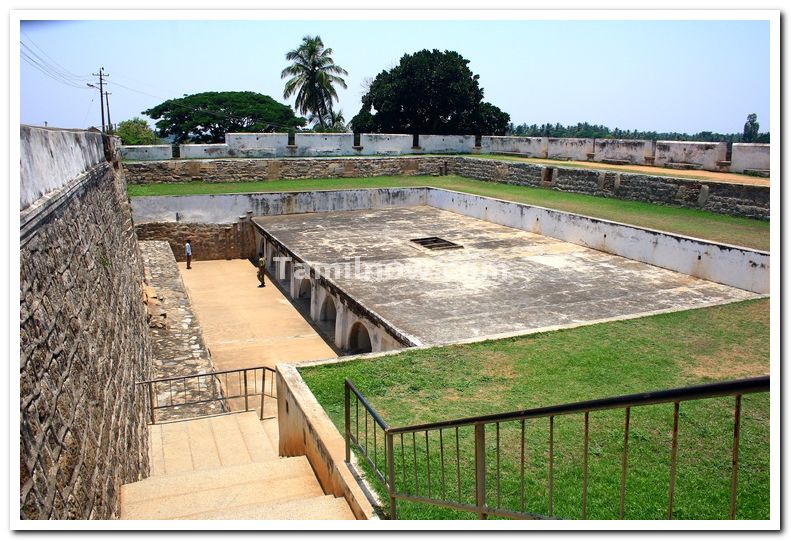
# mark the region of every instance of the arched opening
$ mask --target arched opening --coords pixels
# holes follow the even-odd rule
[[[335,303],[331,296],[327,295],[324,300],[318,314],[318,324],[323,333],[327,335],[333,342],[335,338],[335,334],[337,313]]]
[[[281,282],[286,286],[287,290],[291,280],[291,276],[292,268],[291,261],[285,261],[284,268],[284,273]]]
[[[296,298],[296,303],[300,309],[310,313],[311,297],[311,283],[308,278],[304,278],[299,283]]]
[[[319,321],[324,322],[335,322],[337,313],[335,304],[331,296],[327,296],[324,301],[321,307],[319,317]]]
[[[371,340],[367,329],[364,324],[358,321],[352,326],[349,337],[349,346],[348,348],[350,353],[355,354],[367,353],[372,351]]]

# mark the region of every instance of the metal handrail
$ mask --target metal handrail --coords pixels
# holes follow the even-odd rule
[[[589,416],[591,412],[618,409],[624,409],[624,437],[621,465],[619,518],[623,519],[629,443],[631,407],[673,403],[674,407],[667,517],[672,519],[675,488],[678,440],[679,406],[681,402],[731,396],[735,398],[733,424],[730,500],[729,517],[735,519],[739,460],[739,446],[742,396],[751,393],[768,392],[771,388],[769,375],[752,378],[626,395],[531,409],[400,427],[390,427],[350,380],[345,379],[345,422],[346,462],[350,461],[351,448],[355,447],[387,490],[390,503],[390,519],[397,519],[397,499],[425,503],[458,510],[477,513],[483,520],[490,515],[511,518],[553,518],[554,442],[554,417],[572,414],[584,414],[582,505],[582,517],[587,518],[589,434]],[[526,511],[524,492],[525,470],[525,420],[538,418],[549,418],[549,442],[547,502],[548,517]],[[500,451],[500,423],[517,420],[521,427],[521,462],[520,481],[521,507],[519,511],[502,507],[500,495],[501,476]],[[461,460],[459,454],[459,430],[463,427],[474,427],[475,453],[475,504],[464,503],[461,497]],[[411,434],[415,493],[398,491],[395,470],[394,435],[400,436],[402,475],[406,482],[405,435]],[[443,434],[447,430],[455,431],[455,451],[458,494],[456,499],[446,497],[445,474],[445,458]],[[495,434],[496,505],[490,506],[487,501],[487,460],[486,425],[494,425]],[[431,459],[429,449],[429,431],[438,431],[441,469],[440,489],[442,497],[433,497],[431,489]],[[425,438],[427,495],[419,494],[416,439],[419,432]],[[365,445],[361,443],[359,425],[353,433],[351,426],[351,396],[355,399],[356,420],[359,419],[359,404],[363,405],[365,420]],[[384,463],[386,472],[379,468],[376,441],[376,428],[377,424],[385,437]],[[369,454],[368,415],[374,420],[374,455]]]
[[[377,463],[378,459],[377,430],[377,424],[385,435],[390,430],[389,426],[375,409],[359,391],[347,377],[344,383],[344,414],[345,432],[345,462],[350,463],[352,445],[357,448],[376,476],[386,485],[388,484],[384,473],[379,468]],[[363,404],[364,416],[364,440],[360,441],[359,416],[359,404]],[[368,415],[372,418],[373,452],[373,459],[370,455],[369,450]],[[355,396],[355,425],[356,429],[353,435],[351,428],[351,395]],[[386,464],[388,460],[388,450],[385,448],[383,458]]]
[[[265,397],[276,398],[275,387],[275,370],[267,366],[233,369],[151,379],[136,382],[136,384],[146,389],[150,424],[157,424],[157,411],[214,403],[219,403],[222,414],[231,412],[230,400],[244,400],[243,411],[251,411],[250,398],[260,397],[259,408],[254,407],[251,409],[260,409],[259,418],[263,421]],[[238,390],[234,393],[227,376],[238,373]],[[160,386],[167,386],[164,394],[169,398],[162,404],[157,391]],[[215,414],[214,413],[190,415],[194,418]],[[201,379],[209,380],[204,389],[201,386]],[[197,382],[197,390],[190,388],[190,382]],[[267,373],[271,374],[269,380],[269,389],[267,393]],[[180,385],[176,385],[174,398],[174,382],[180,382]],[[199,397],[190,397],[191,392]],[[259,370],[260,372],[260,391],[259,388]],[[200,396],[208,393],[208,397]]]
[[[676,401],[684,401],[751,393],[769,391],[769,376],[758,377],[662,390],[578,402],[559,405],[535,408],[499,414],[492,414],[473,417],[392,428],[394,434],[406,432],[458,427],[484,423],[498,422],[551,416],[557,416],[594,410],[619,409],[630,406],[643,406]]]

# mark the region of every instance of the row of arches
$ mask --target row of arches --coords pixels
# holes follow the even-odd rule
[[[265,239],[261,241],[261,251],[265,256],[270,274],[277,280],[285,291],[289,292],[296,305],[313,319],[324,333],[331,337],[337,346],[343,348],[348,354],[359,354],[373,351],[372,337],[367,326],[360,320],[354,321],[346,333],[342,327],[344,323],[338,319],[341,311],[334,297],[322,289],[318,296],[319,306],[313,307],[313,297],[316,289],[310,278],[299,279],[291,274],[293,270],[291,261],[285,261],[282,275],[278,262],[273,258],[284,256],[278,249],[266,243]]]

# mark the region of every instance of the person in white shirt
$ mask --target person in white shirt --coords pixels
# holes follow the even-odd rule
[[[186,269],[191,269],[192,253],[191,240],[187,239],[185,246],[185,250],[187,265]]]

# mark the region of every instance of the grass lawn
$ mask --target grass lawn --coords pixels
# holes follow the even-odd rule
[[[385,176],[366,178],[349,178],[210,183],[201,182],[137,185],[129,185],[129,196],[203,194],[290,191],[299,190],[429,186],[448,189],[535,205],[701,238],[763,250],[769,250],[769,222],[765,221],[727,216],[699,210],[612,199],[545,189],[487,182],[455,176],[436,177],[428,176]]]
[[[488,414],[765,374],[769,371],[769,301],[764,299],[508,339],[404,352],[387,357],[301,369],[302,377],[342,433],[343,429],[343,379],[349,377],[392,427]],[[734,399],[728,398],[682,403],[680,410],[677,477],[674,519],[721,519],[728,518]],[[625,519],[661,519],[666,517],[673,405],[634,407],[631,416]],[[769,519],[769,396],[763,393],[743,397],[737,519]],[[423,472],[417,482],[420,493],[440,497],[440,481],[444,475],[448,494],[461,490],[463,502],[474,503],[472,430],[460,430],[461,484],[457,487],[452,434],[445,433],[445,464],[440,463],[438,434],[431,433],[429,454],[422,436],[417,439],[414,457],[411,438],[405,442],[404,455],[398,437],[395,443],[396,477],[399,488],[414,491],[412,461]],[[609,519],[618,517],[624,411],[616,410],[591,413],[588,518]],[[580,519],[582,475],[582,414],[555,418],[554,469],[555,516]],[[540,419],[527,421],[525,495],[527,511],[547,514],[548,421]],[[519,510],[520,425],[518,421],[501,424],[502,505]],[[475,518],[469,514],[399,500],[400,519]],[[495,504],[494,429],[487,428],[488,504]],[[432,484],[429,489],[425,473],[430,463]],[[383,440],[380,432],[378,444],[381,458]],[[376,488],[387,503],[382,487]]]

